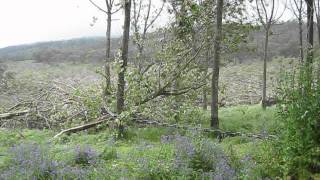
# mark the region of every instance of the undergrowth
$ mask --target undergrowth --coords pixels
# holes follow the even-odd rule
[[[54,141],[50,141],[55,133],[51,131],[25,130],[16,131],[0,130],[0,179],[55,179],[59,178],[70,179],[255,179],[280,177],[276,166],[277,162],[272,162],[273,153],[270,149],[269,141],[258,140],[244,137],[233,137],[225,138],[221,143],[207,133],[185,130],[178,130],[171,128],[143,127],[132,127],[127,129],[129,136],[125,139],[117,139],[115,130],[110,129],[100,130],[99,132],[91,131],[68,135],[64,135]],[[238,131],[251,132],[272,132],[273,128],[275,108],[271,108],[264,112],[257,106],[240,106],[221,110],[222,127],[226,130],[234,130],[235,125],[242,128]],[[208,126],[208,112],[196,109],[192,118],[200,117],[199,122],[204,126]],[[202,113],[202,116],[196,115]]]

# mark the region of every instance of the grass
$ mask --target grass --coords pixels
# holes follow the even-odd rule
[[[239,106],[228,108],[224,108],[220,110],[221,127],[224,129],[232,131],[248,132],[255,133],[260,133],[263,131],[272,132],[274,128],[275,124],[275,118],[276,120],[275,111],[276,111],[275,107],[270,107],[265,110],[266,111],[261,110],[260,104],[255,106]]]
[[[72,162],[74,147],[81,145],[89,146],[95,150],[100,154],[107,149],[114,149],[118,158],[112,158],[101,165],[111,173],[126,169],[126,176],[133,179],[144,176],[142,169],[146,168],[150,171],[158,171],[160,169],[164,171],[169,171],[175,155],[174,145],[172,143],[166,144],[161,144],[160,140],[162,135],[171,135],[185,133],[171,128],[166,128],[146,127],[144,128],[132,128],[128,129],[130,137],[128,139],[113,141],[115,131],[107,129],[100,132],[89,131],[70,135],[70,136],[65,135],[49,143],[50,139],[54,136],[55,132],[45,130],[41,131],[37,130],[11,130],[1,129],[0,134],[0,169],[6,167],[10,158],[8,150],[13,146],[17,144],[34,142],[49,147],[51,155],[58,161],[62,161],[68,163]],[[222,128],[226,130],[234,130],[248,132],[260,132],[265,129],[269,130],[273,128],[275,108],[270,108],[265,111],[261,110],[260,106],[236,106],[238,107],[224,108],[220,110],[221,124]],[[231,149],[240,158],[253,152],[263,141],[253,141],[252,139],[243,137],[225,138],[220,145],[227,153]],[[209,121],[209,112],[200,111],[206,118],[202,121]],[[148,161],[148,163],[143,165],[139,161]],[[117,177],[114,173],[111,177]],[[210,140],[216,142],[215,138]],[[203,122],[203,124],[208,124],[208,122]]]

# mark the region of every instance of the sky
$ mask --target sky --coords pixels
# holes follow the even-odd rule
[[[106,22],[106,16],[95,8],[88,0],[0,0],[0,21],[1,25],[0,32],[0,48],[8,46],[45,41],[51,41],[69,39],[82,37],[101,36],[105,36]],[[114,19],[120,19],[113,21],[112,36],[120,36],[122,32],[123,16],[123,12],[121,11],[114,15]],[[164,15],[155,23],[161,25],[168,23],[168,15]],[[98,4],[104,8],[104,0],[93,0]],[[97,17],[98,19],[94,26],[89,25],[93,22],[93,17]],[[162,2],[159,0],[152,0],[158,5]]]
[[[87,0],[0,0],[0,21],[1,25],[0,32],[0,48],[8,46],[43,41],[50,41],[83,37],[100,36],[104,36],[106,28],[106,15],[99,11]],[[120,20],[113,21],[112,36],[120,36],[122,31],[123,17],[123,12],[120,12],[114,15],[114,18]],[[104,7],[103,0],[95,0],[96,3]],[[89,25],[93,22],[93,17],[97,17],[98,19],[94,26]],[[163,16],[157,23],[163,23],[167,20]]]

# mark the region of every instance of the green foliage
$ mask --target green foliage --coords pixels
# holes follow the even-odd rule
[[[252,153],[256,160],[257,168],[256,166],[255,173],[262,175],[260,176],[264,178],[269,178],[274,177],[283,178],[286,170],[285,169],[285,165],[286,161],[283,160],[282,156],[283,146],[280,145],[279,142],[275,141],[273,142],[263,142],[258,145],[260,146],[254,146],[257,148],[252,149]]]
[[[101,158],[106,161],[108,161],[113,160],[118,158],[117,152],[115,148],[114,147],[110,147],[108,146],[104,148],[103,152],[99,155],[100,157]]]
[[[302,178],[308,177],[312,173],[319,171],[320,163],[320,134],[319,130],[320,126],[319,116],[320,106],[320,88],[319,80],[316,75],[312,75],[310,69],[305,67],[300,67],[297,73],[293,72],[284,74],[283,79],[280,80],[279,97],[280,102],[279,109],[279,113],[281,120],[281,128],[283,155],[286,167],[286,172],[290,175]],[[313,74],[319,73],[317,71]]]

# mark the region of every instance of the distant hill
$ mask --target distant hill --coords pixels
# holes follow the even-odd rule
[[[105,47],[106,41],[104,37],[94,37],[90,38],[83,38],[68,40],[48,42],[44,42],[32,44],[8,47],[0,49],[0,60],[12,60],[10,61],[28,60],[32,59],[41,62],[63,62],[67,61],[72,62],[84,62],[88,63],[93,62],[101,62],[104,60],[105,52]],[[269,45],[270,49],[270,57],[278,56],[289,57],[299,57],[298,32],[298,24],[293,21],[273,26],[272,34]],[[248,46],[255,51],[250,51],[242,49],[240,52],[234,54],[228,58],[241,63],[262,57],[263,51],[264,34],[261,29],[257,31],[251,33],[249,37],[247,46]],[[113,56],[120,47],[121,38],[113,38],[111,43],[112,51]],[[134,53],[135,49],[131,43],[130,53]],[[148,52],[156,49],[151,46],[148,46]],[[160,36],[155,35],[150,35],[155,39]],[[304,37],[306,37],[306,31],[304,31]]]
[[[105,47],[106,41],[104,37],[93,37],[91,38],[81,38],[77,39],[67,40],[48,42],[44,42],[17,46],[12,46],[0,49],[0,59],[5,60],[17,60],[15,61],[24,60],[29,60],[31,59],[43,62],[43,61],[50,62],[73,61],[91,61],[95,62],[103,60],[105,55]],[[119,45],[119,38],[112,38],[112,50],[114,51]]]

